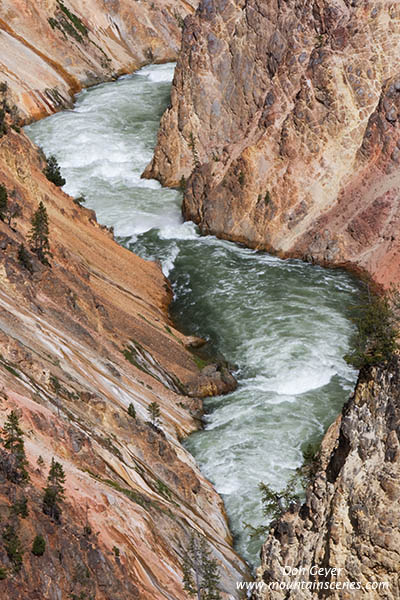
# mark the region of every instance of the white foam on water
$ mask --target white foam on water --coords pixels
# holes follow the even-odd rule
[[[193,222],[182,223],[179,191],[164,188],[156,181],[141,179],[141,174],[151,158],[156,138],[160,109],[168,103],[167,84],[173,78],[174,64],[147,67],[114,83],[97,86],[80,94],[74,109],[59,113],[27,128],[27,132],[48,154],[55,153],[67,180],[65,191],[75,196],[83,192],[87,197],[86,207],[95,209],[100,222],[114,227],[115,235],[136,245],[134,249],[147,258],[152,257],[160,262],[164,274],[173,278],[176,306],[181,306],[179,317],[187,316],[193,333],[212,340],[216,347],[238,370],[240,385],[236,391],[222,398],[214,398],[204,401],[210,412],[205,418],[205,429],[190,437],[187,444],[205,474],[224,498],[232,529],[237,538],[237,551],[256,564],[261,541],[250,541],[243,520],[259,526],[263,521],[258,484],[261,479],[276,489],[282,489],[302,461],[301,444],[317,439],[336,416],[352,388],[356,374],[344,360],[353,330],[345,308],[357,294],[354,282],[344,274],[306,265],[299,260],[286,261],[210,236],[201,236]]]

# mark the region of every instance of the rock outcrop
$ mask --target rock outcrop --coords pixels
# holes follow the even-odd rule
[[[400,277],[399,205],[400,89],[400,8],[393,2],[346,0],[290,0],[285,2],[258,0],[202,0],[195,15],[186,18],[181,51],[175,75],[170,107],[163,116],[155,156],[145,173],[172,187],[186,179],[184,215],[199,224],[203,232],[242,242],[252,247],[269,250],[283,257],[294,256],[327,265],[339,265],[370,273],[378,283],[388,285]]]
[[[54,600],[68,599],[125,600],[129,598],[184,600],[183,564],[192,534],[204,536],[220,571],[222,598],[236,597],[235,581],[245,575],[247,567],[234,551],[222,502],[209,482],[205,480],[180,442],[200,425],[202,406],[199,396],[228,391],[236,382],[215,364],[202,373],[192,353],[201,340],[186,337],[176,330],[167,315],[172,292],[158,265],[138,258],[115,242],[112,233],[97,223],[95,213],[80,206],[45,178],[43,156],[21,131],[21,125],[68,105],[74,93],[84,86],[106,80],[150,62],[173,60],[179,48],[182,18],[194,10],[190,2],[162,0],[152,2],[47,0],[39,2],[2,2],[0,12],[0,183],[8,192],[8,210],[4,206],[4,193],[0,192],[0,426],[4,424],[11,410],[17,411],[23,429],[30,481],[22,484],[9,480],[7,450],[0,448],[0,597],[15,600],[24,598]],[[43,492],[52,458],[62,464],[66,475],[65,493],[60,524],[42,512]],[[43,264],[30,249],[31,218],[42,200],[49,218],[50,265]],[[30,552],[36,534],[44,537],[45,550],[42,556]],[[158,403],[161,414],[159,424],[150,421],[149,404]],[[22,507],[26,498],[28,515]]]
[[[44,159],[25,135],[10,128],[0,139],[0,180],[6,188],[12,213],[17,203],[21,211],[8,221],[8,212],[0,225],[0,424],[4,423],[11,410],[18,411],[25,437],[30,483],[17,485],[7,481],[0,456],[1,533],[11,522],[25,550],[20,573],[14,573],[14,566],[4,544],[0,543],[0,565],[5,569],[0,578],[0,596],[11,600],[23,598],[81,598],[112,599],[141,598],[158,600],[187,598],[182,585],[183,560],[193,531],[205,536],[221,573],[222,588],[227,599],[247,567],[234,552],[222,501],[197,468],[192,458],[179,442],[200,425],[201,401],[191,397],[199,388],[214,393],[216,368],[210,370],[209,387],[189,348],[197,341],[181,335],[169,320],[168,307],[173,295],[158,265],[140,259],[114,241],[111,233],[97,223],[94,212],[79,206],[43,176]],[[52,456],[63,465],[66,475],[65,502],[60,526],[41,512],[43,490]],[[42,200],[49,217],[51,265],[43,264],[30,249],[29,236],[32,215]],[[44,536],[47,550],[40,559],[29,552],[36,533]],[[20,496],[28,499],[29,517],[17,519],[13,511]],[[161,410],[160,425],[149,422],[149,405],[156,402]],[[218,392],[224,391],[222,375],[218,380]],[[127,410],[132,403],[136,413],[135,419]],[[233,383],[226,377],[226,390]]]
[[[273,527],[262,551],[262,564],[258,572],[258,583],[265,588],[252,596],[257,600],[317,598],[328,597],[343,600],[352,598],[396,600],[400,595],[399,565],[400,473],[400,359],[397,355],[386,368],[375,368],[361,375],[354,395],[345,406],[342,414],[327,432],[322,445],[318,471],[303,506],[288,513]],[[314,589],[301,588],[302,582],[314,584]],[[279,589],[280,582],[289,587]],[[318,574],[315,567],[324,570]]]
[[[194,10],[195,3],[191,0],[161,0],[147,1],[111,0],[89,0],[84,3],[74,0],[46,0],[39,2],[28,0],[4,0],[0,7],[0,64],[1,82],[7,82],[13,97],[13,103],[18,109],[23,119],[40,118],[70,104],[72,95],[84,87],[130,72],[149,62],[165,62],[175,60],[180,46],[183,18]]]

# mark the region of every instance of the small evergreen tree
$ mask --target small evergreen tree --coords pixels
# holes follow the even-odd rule
[[[57,159],[55,155],[50,155],[46,160],[46,166],[43,172],[49,181],[53,183],[58,187],[64,186],[66,182],[65,178],[62,177],[61,172]]]
[[[8,208],[8,195],[6,187],[2,184],[0,184],[0,220],[4,222]]]
[[[56,462],[53,456],[50,468],[46,488],[44,489],[43,508],[43,512],[48,515],[56,521],[59,522],[61,514],[61,507],[60,505],[64,498],[65,493],[64,492],[65,474],[62,465],[58,462]]]
[[[36,556],[41,556],[43,555],[45,551],[46,545],[45,541],[42,535],[37,535],[34,539],[31,552]]]
[[[29,237],[32,251],[36,253],[40,261],[44,264],[49,264],[47,257],[50,253],[48,235],[49,237],[49,228],[47,211],[42,201],[40,201],[38,208],[34,214],[31,221],[32,226]]]
[[[21,543],[17,533],[14,526],[10,525],[7,525],[3,533],[3,537],[4,545],[8,558],[12,562],[15,573],[21,571],[23,556],[23,551]]]
[[[13,505],[12,508],[12,513],[17,516],[22,516],[20,517],[25,518],[28,516],[29,512],[28,513],[27,498],[23,496],[20,500],[16,500]]]
[[[160,409],[160,405],[156,402],[152,402],[147,408],[148,413],[150,418],[150,421],[153,427],[159,428],[160,422],[160,418],[161,414]]]
[[[8,416],[3,428],[5,433],[3,440],[3,444],[13,457],[15,461],[15,468],[9,471],[9,478],[16,483],[28,481],[29,477],[26,467],[28,463],[27,462],[25,453],[23,436],[24,434],[19,424],[19,418],[17,413],[13,410]]]
[[[134,406],[133,403],[130,403],[128,407],[128,412],[129,416],[130,416],[134,419],[136,419],[136,411]]]
[[[261,501],[263,506],[263,515],[274,520],[278,519],[281,515],[289,510],[291,505],[299,502],[299,496],[296,492],[296,482],[295,478],[291,478],[284,490],[276,491],[270,486],[263,482],[259,482],[259,489],[262,493],[262,497]]]
[[[221,596],[218,587],[220,578],[217,561],[211,558],[210,552],[207,548],[206,540],[202,537],[201,540],[198,535],[192,535],[189,546],[185,554],[183,566],[183,586],[185,591],[191,596],[196,596],[198,600],[221,600]]]
[[[25,247],[22,243],[19,245],[18,254],[18,260],[22,267],[23,267],[31,273],[33,273],[33,267],[29,254],[25,248]]]

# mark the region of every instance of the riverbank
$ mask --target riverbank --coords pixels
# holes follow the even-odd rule
[[[87,206],[96,210],[100,222],[114,229],[117,240],[140,256],[158,261],[170,279],[174,294],[171,315],[184,332],[207,339],[210,356],[223,355],[235,368],[240,387],[228,395],[205,401],[207,411],[205,429],[190,437],[185,444],[225,501],[237,551],[253,565],[257,565],[262,539],[250,539],[246,521],[256,526],[263,521],[258,483],[262,479],[275,488],[282,488],[303,460],[302,450],[310,443],[318,441],[335,418],[353,389],[357,375],[342,358],[348,352],[352,330],[350,305],[357,303],[358,289],[357,282],[344,273],[329,271],[296,261],[282,261],[270,256],[199,234],[194,224],[181,222],[181,192],[161,187],[158,182],[140,178],[142,170],[151,157],[162,112],[168,104],[174,65],[147,67],[112,84],[104,84],[79,95],[73,110],[55,115],[28,128],[29,135],[49,154],[55,153],[67,180],[66,189],[73,195],[85,194]],[[206,354],[198,363],[204,374],[209,371]]]
[[[99,599],[137,597],[156,600],[187,597],[182,584],[183,559],[194,532],[204,536],[220,570],[224,598],[235,593],[235,581],[247,572],[246,564],[234,553],[222,502],[179,441],[198,426],[202,403],[184,394],[200,379],[204,380],[189,348],[198,342],[176,331],[167,313],[172,293],[159,267],[141,259],[116,244],[111,233],[97,222],[94,212],[79,205],[45,178],[43,157],[20,129],[22,121],[58,110],[66,104],[56,94],[42,94],[40,86],[53,86],[47,61],[35,50],[42,70],[37,70],[26,43],[2,29],[1,36],[7,50],[2,55],[6,85],[0,88],[5,106],[4,133],[0,139],[0,180],[7,190],[10,208],[18,204],[22,211],[10,223],[0,221],[1,255],[0,377],[2,424],[12,409],[18,411],[24,435],[30,482],[22,486],[9,481],[2,471],[2,521],[11,527],[17,546],[22,543],[21,569],[14,572],[14,564],[3,543],[0,549],[2,566],[1,594],[11,599],[38,595],[52,600],[69,595]],[[52,457],[63,465],[66,477],[61,523],[54,522],[42,512],[42,497]],[[91,30],[84,45],[56,29],[47,40],[46,51],[59,53],[72,69],[88,64],[81,48],[95,48]],[[42,264],[29,249],[30,220],[42,200],[49,218],[50,266]],[[41,27],[31,29],[23,10],[14,15],[20,27],[33,36],[49,26],[45,5],[40,6]],[[94,77],[81,81],[80,85],[107,79],[109,71],[92,62]],[[158,403],[160,410],[160,429],[149,426],[149,404]],[[36,534],[45,539],[45,552],[39,560],[30,550]],[[15,514],[14,503],[25,496],[30,518],[22,519]],[[176,34],[171,39],[180,40],[176,17],[167,17]],[[59,81],[58,93],[69,102],[66,84]],[[134,60],[129,52],[121,55],[127,70]],[[28,262],[20,259],[21,244],[28,254]],[[131,404],[137,416],[127,413]],[[36,83],[39,93],[28,88]],[[167,38],[171,30],[161,27]],[[96,10],[96,19],[105,15]],[[134,45],[141,52],[147,49]]]

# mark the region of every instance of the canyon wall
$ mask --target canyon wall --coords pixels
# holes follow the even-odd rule
[[[203,341],[184,336],[172,325],[167,312],[173,294],[158,265],[140,259],[114,241],[112,233],[97,223],[95,213],[77,204],[43,176],[44,158],[21,130],[21,124],[69,105],[73,93],[87,85],[110,79],[148,62],[174,60],[180,43],[182,17],[193,10],[191,3],[156,0],[152,3],[121,1],[60,2],[2,2],[0,9],[0,182],[8,192],[8,211],[1,204],[0,237],[0,423],[3,428],[12,410],[17,411],[24,434],[29,482],[15,482],[11,462],[3,441],[0,450],[0,596],[12,600],[24,598],[54,600],[69,599],[124,600],[130,598],[182,600],[187,597],[182,584],[184,559],[193,533],[203,536],[221,574],[222,598],[235,597],[235,581],[246,574],[246,566],[234,551],[222,502],[180,442],[200,425],[201,397],[231,390],[236,384],[225,368],[216,365],[202,374],[191,351]],[[44,490],[52,458],[61,463],[66,474],[65,495],[60,523],[42,512]],[[49,217],[50,265],[43,264],[30,249],[31,220],[41,201]],[[46,547],[42,557],[31,553],[34,536],[43,535]],[[152,402],[160,405],[160,426],[151,423],[148,408]],[[28,512],[20,508],[26,498]]]
[[[185,19],[182,48],[175,73],[170,106],[162,119],[155,156],[143,175],[157,178],[166,185],[185,187],[183,216],[199,224],[200,230],[284,257],[297,257],[327,266],[342,266],[370,276],[379,286],[399,285],[400,276],[400,123],[400,7],[394,2],[354,0],[246,0],[202,0],[196,14]],[[399,359],[395,356],[390,364],[362,373],[354,395],[323,440],[318,472],[308,490],[305,505],[295,507],[274,524],[264,546],[254,598],[399,598],[398,520],[399,516]],[[377,589],[268,589],[268,585],[293,584],[303,581],[319,583],[354,582],[363,586],[375,582],[386,582],[389,587]],[[326,577],[310,576],[310,567],[339,569]],[[306,569],[301,576],[285,574],[284,567]]]
[[[201,397],[229,390],[236,385],[231,375],[218,367],[207,378],[201,374],[190,349],[201,341],[178,333],[169,319],[167,310],[173,294],[158,265],[142,260],[116,243],[108,230],[97,223],[94,212],[79,206],[43,175],[44,159],[27,137],[11,128],[0,140],[0,180],[7,189],[10,210],[18,204],[23,213],[0,223],[0,422],[3,426],[11,410],[17,410],[25,437],[30,483],[18,485],[8,480],[6,456],[0,453],[0,482],[1,529],[12,523],[25,550],[21,571],[17,575],[5,545],[0,543],[0,565],[6,569],[6,577],[0,580],[0,596],[10,598],[88,598],[105,599],[148,598],[153,600],[187,598],[182,586],[183,562],[193,532],[203,535],[218,563],[226,598],[247,568],[234,552],[222,501],[198,470],[192,457],[183,448],[180,441],[200,425]],[[65,501],[60,525],[42,513],[43,492],[52,457],[62,464],[66,474]],[[31,218],[42,200],[49,217],[50,265],[43,264],[30,249]],[[34,535],[42,534],[46,541],[46,552],[40,559],[30,552]],[[17,520],[13,510],[22,497],[28,498],[29,517]],[[161,407],[160,427],[152,425],[147,407],[154,401]],[[130,403],[135,408],[136,418],[127,413]],[[21,244],[25,248],[26,257],[21,259]]]
[[[72,95],[84,87],[130,72],[149,62],[165,62],[175,60],[180,47],[183,18],[194,10],[195,2],[187,0],[154,0],[150,1],[112,0],[88,0],[83,3],[76,0],[47,0],[36,2],[29,0],[4,0],[0,7],[0,65],[1,81],[8,84],[15,105],[24,120],[42,117],[70,104]]]
[[[400,159],[400,73],[398,67],[400,52],[400,7],[390,1],[326,0],[271,0],[203,0],[194,16],[187,16],[172,92],[171,107],[164,113],[155,155],[145,174],[173,187],[186,180],[184,215],[199,224],[203,232],[238,241],[255,248],[269,250],[283,257],[294,256],[325,265],[339,265],[370,273],[377,282],[387,286],[400,277],[399,205]]]
[[[328,597],[343,600],[352,598],[396,600],[400,597],[399,563],[400,475],[400,358],[395,356],[387,367],[374,369],[361,375],[354,395],[345,406],[342,414],[328,431],[322,444],[318,469],[303,506],[295,508],[273,526],[262,551],[262,564],[258,571],[258,583],[265,587],[253,596],[254,600],[274,600]],[[311,590],[296,588],[302,581],[328,587]],[[307,571],[314,565],[327,571],[318,575]],[[290,572],[290,568],[306,567],[305,573]],[[279,590],[275,586],[281,582],[289,587]],[[368,587],[378,583],[381,587]]]

